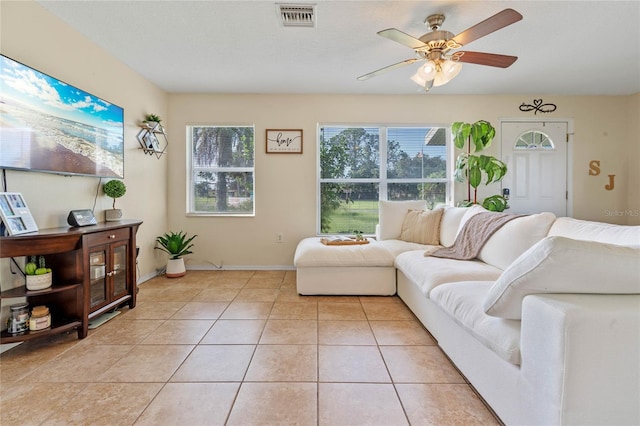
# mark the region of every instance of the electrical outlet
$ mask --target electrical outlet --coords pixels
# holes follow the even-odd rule
[[[284,238],[283,233],[277,233],[276,236],[276,243],[282,243],[284,242]]]

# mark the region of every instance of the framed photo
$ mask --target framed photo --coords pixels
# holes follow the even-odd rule
[[[0,215],[9,235],[17,235],[25,233],[34,232],[38,230],[37,226],[24,199],[20,193],[0,192]]]
[[[303,150],[303,129],[266,129],[266,153],[283,153],[302,154]]]
[[[160,152],[160,144],[156,136],[153,132],[148,132],[144,137],[145,144],[147,149]]]

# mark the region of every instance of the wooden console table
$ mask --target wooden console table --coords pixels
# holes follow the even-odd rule
[[[53,270],[53,286],[47,289],[34,291],[28,290],[23,286],[0,292],[0,301],[4,302],[8,299],[26,297],[31,309],[35,305],[45,305],[49,307],[52,319],[52,328],[35,332],[28,331],[20,335],[12,335],[3,330],[0,336],[0,343],[12,343],[77,329],[78,337],[83,338],[87,336],[89,319],[115,308],[127,302],[130,308],[135,308],[137,291],[136,278],[136,233],[143,221],[129,220],[107,222],[85,227],[67,227],[44,229],[37,232],[15,236],[0,237],[0,258],[37,255],[45,255],[47,267]]]

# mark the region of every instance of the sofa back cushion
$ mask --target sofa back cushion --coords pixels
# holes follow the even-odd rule
[[[559,236],[581,240],[587,240],[605,243],[628,246],[640,245],[640,226],[627,226],[582,220],[566,217],[561,217],[556,220],[549,231],[548,236]]]
[[[456,238],[461,220],[469,208],[465,207],[445,207],[442,215],[440,229],[440,245],[447,247],[451,247],[453,244]]]
[[[484,262],[503,270],[513,263],[518,257],[532,246],[547,236],[548,232],[556,217],[553,213],[545,212],[521,217],[511,220],[495,232],[487,241],[479,253],[478,258]]]
[[[444,209],[439,208],[434,210],[409,210],[404,219],[401,230],[400,240],[415,243],[429,245],[439,245],[440,226],[442,214]]]
[[[402,226],[405,217],[409,210],[427,210],[426,201],[422,200],[398,201],[387,201],[381,200],[379,206],[379,224],[377,238],[378,240],[399,239],[401,234]]]
[[[521,319],[522,303],[525,296],[533,294],[558,293],[599,294],[640,294],[640,249],[631,247],[554,236],[543,239],[523,254],[505,270],[488,292],[484,301],[484,309],[487,314],[507,319]]]

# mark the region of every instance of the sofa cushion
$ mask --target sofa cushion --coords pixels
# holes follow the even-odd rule
[[[451,247],[455,241],[462,218],[469,209],[465,207],[445,207],[441,220],[440,231],[440,245],[447,247]]]
[[[501,270],[477,260],[465,261],[441,258],[429,257],[424,257],[424,250],[418,251],[410,251],[399,254],[395,260],[395,266],[410,280],[417,285],[428,298],[431,291],[440,284],[453,282],[473,280],[481,280],[494,281],[499,277],[502,272]]]
[[[488,212],[488,210],[477,204],[466,208],[466,210],[459,223],[456,235],[459,234],[462,229],[468,220],[472,217],[479,213]]]
[[[434,210],[409,210],[406,215],[402,225],[401,231],[400,240],[421,244],[432,245],[439,245],[440,225],[443,209],[436,209]]]
[[[391,201],[381,200],[379,203],[379,233],[377,236],[377,240],[395,239],[399,239],[401,234],[402,224],[407,213],[410,209],[419,210],[424,210],[427,208],[426,201],[422,200],[398,201]]]
[[[387,240],[379,241],[377,243],[380,247],[384,247],[386,250],[390,251],[394,258],[400,254],[408,251],[412,251],[421,250],[419,251],[431,250],[439,248],[440,246],[427,245],[398,240],[392,239]]]
[[[560,236],[580,240],[587,240],[604,243],[629,246],[640,245],[640,226],[626,226],[581,220],[567,217],[560,217],[554,222],[549,231],[548,236]]]
[[[636,248],[554,236],[545,238],[527,251],[505,270],[489,291],[484,302],[484,309],[487,314],[508,319],[521,319],[522,299],[529,294],[556,293],[638,294],[640,294],[640,249]]]
[[[490,316],[485,313],[482,307],[486,294],[493,284],[493,281],[466,281],[440,285],[431,292],[431,300],[476,339],[492,350],[503,359],[518,366],[521,362],[520,341],[520,334],[521,322],[516,320],[507,320]]]
[[[342,245],[334,246],[321,244],[319,237],[312,237],[301,240],[296,249],[294,257],[294,266],[299,267],[342,266],[347,267],[370,266],[393,266],[395,256],[382,245],[374,241],[368,244],[356,245]]]
[[[537,242],[546,237],[549,230],[555,219],[554,213],[540,213],[514,219],[504,225],[493,234],[487,241],[479,253],[478,258],[484,262],[503,270],[507,268],[517,258]]]

